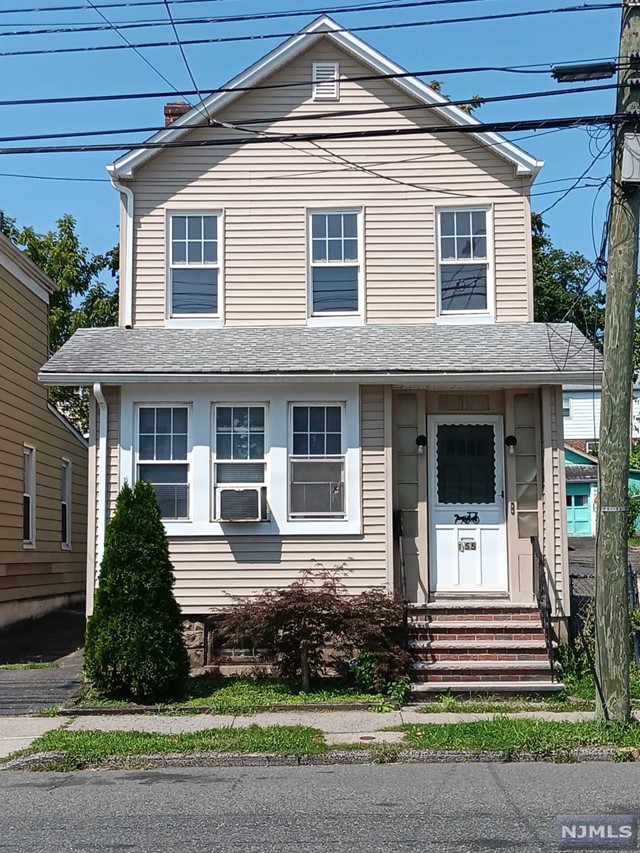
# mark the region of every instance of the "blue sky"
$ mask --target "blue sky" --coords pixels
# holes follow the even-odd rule
[[[612,9],[535,17],[366,32],[359,35],[408,70],[555,63],[616,56],[621,10]],[[77,218],[81,240],[95,252],[105,251],[117,242],[117,194],[109,185],[104,166],[114,158],[107,152],[53,154],[3,155],[0,159],[0,208],[23,223],[45,231],[65,212]],[[13,57],[0,55],[3,100],[168,90],[167,84],[130,49],[89,53]],[[0,107],[1,136],[155,126],[162,124],[163,99],[86,104]],[[172,5],[175,18],[225,16],[295,9],[309,10],[309,17],[179,26],[182,39],[293,32],[315,18],[318,10],[348,7],[351,0],[327,0],[326,7],[308,0],[205,0]],[[86,0],[6,0],[0,7],[88,6],[76,11],[0,13],[0,52],[123,43],[113,31],[75,34],[6,35],[13,29],[81,23],[89,25],[103,22]],[[525,149],[546,162],[535,188],[534,209],[541,211],[559,198],[558,190],[570,187],[573,181],[546,183],[560,179],[577,179],[608,141],[604,131],[597,139],[582,128],[567,131],[511,134]],[[401,0],[395,9],[354,13],[332,12],[334,18],[344,26],[413,22],[578,5],[578,0],[480,0],[403,10]],[[606,185],[597,195],[597,188],[576,189],[545,215],[555,243],[594,258],[594,236],[599,241],[608,192]],[[518,119],[615,112],[615,90],[488,104],[475,113],[482,121],[509,121]],[[199,88],[217,87],[274,47],[278,39],[185,47]],[[549,74],[523,75],[488,73],[447,75],[442,90],[454,100],[479,94],[485,97],[560,88]],[[193,89],[177,46],[144,50],[145,56],[179,89]],[[133,9],[105,7],[119,0],[93,0],[104,5],[102,11],[111,21],[166,20],[164,4]],[[174,40],[169,25],[126,31],[133,42]],[[604,154],[588,173],[603,179],[610,169],[609,157]],[[84,178],[89,181],[36,180],[7,174]],[[119,140],[139,140],[146,136],[129,134]]]

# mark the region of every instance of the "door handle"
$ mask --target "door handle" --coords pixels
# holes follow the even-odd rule
[[[515,501],[511,501],[510,504],[510,513],[513,517],[515,514]]]

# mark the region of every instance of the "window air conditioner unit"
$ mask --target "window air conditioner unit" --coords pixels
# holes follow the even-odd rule
[[[219,511],[218,516],[220,521],[233,522],[258,522],[264,520],[263,501],[263,487],[252,487],[248,488],[219,488]]]

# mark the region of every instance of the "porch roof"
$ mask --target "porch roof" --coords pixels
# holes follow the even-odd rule
[[[389,382],[445,380],[521,381],[556,384],[568,381],[592,383],[599,380],[602,364],[600,355],[572,324],[531,323],[478,325],[433,325],[375,325],[331,327],[224,327],[212,329],[114,328],[80,330],[45,364],[40,373],[42,383],[76,385],[105,382],[205,380],[209,378],[312,378],[376,379]]]

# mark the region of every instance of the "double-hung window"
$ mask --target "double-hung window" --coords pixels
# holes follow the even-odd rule
[[[491,314],[490,295],[491,276],[489,246],[489,210],[485,208],[438,210],[438,254],[439,312],[441,316],[460,314]]]
[[[63,549],[71,549],[71,505],[72,483],[72,469],[70,460],[63,458],[61,464],[61,545]]]
[[[230,405],[216,405],[214,409],[215,455],[214,469],[216,517],[221,520],[265,520],[267,515],[266,504],[265,418],[266,412],[264,405],[234,404]]]
[[[169,262],[169,318],[189,318],[214,317],[219,315],[220,245],[220,215],[211,213],[201,214],[184,214],[172,213],[169,218],[170,233]]]
[[[289,468],[289,513],[291,518],[345,518],[345,486],[344,407],[338,404],[292,404],[291,409],[291,430]]]
[[[361,248],[359,244],[359,224],[360,212],[353,211],[314,211],[309,214],[309,293],[311,315],[326,315],[359,314],[360,308]]]
[[[23,546],[29,548],[35,547],[36,533],[35,527],[36,521],[36,451],[34,447],[24,444],[23,450]]]
[[[189,410],[187,406],[163,406],[141,406],[138,410],[138,451],[137,478],[153,484],[160,507],[162,518],[168,520],[189,519]]]

